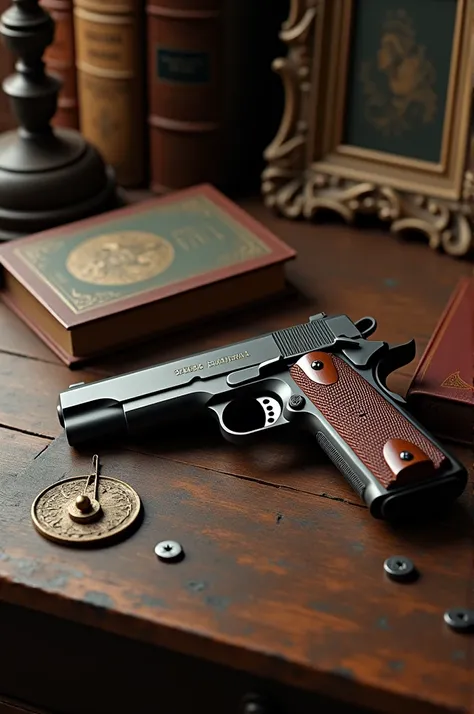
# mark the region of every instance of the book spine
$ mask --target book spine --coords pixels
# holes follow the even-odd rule
[[[12,129],[16,126],[15,120],[10,108],[9,99],[0,88],[0,133]],[[13,54],[9,52],[5,45],[0,40],[0,87],[4,79],[14,72],[14,67],[15,59]],[[11,4],[10,0],[0,0],[0,15],[8,9]]]
[[[58,99],[58,107],[52,122],[54,126],[78,129],[78,118],[77,88],[76,77],[74,34],[72,0],[41,0],[41,4],[52,17],[55,23],[55,33],[53,43],[47,48],[43,57],[48,71],[59,76],[63,83]]]
[[[153,0],[146,5],[148,49],[147,69],[149,108],[148,124],[149,128],[151,190],[158,194],[204,182],[220,184],[219,148],[221,123],[220,95],[221,77],[221,20],[223,0]]]
[[[99,150],[106,162],[115,169],[119,184],[129,187],[141,185],[144,177],[144,125],[143,58],[140,49],[142,34],[141,14],[139,4],[119,3],[108,0],[74,0],[74,20],[80,127],[82,134]]]

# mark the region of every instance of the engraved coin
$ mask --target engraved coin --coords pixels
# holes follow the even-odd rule
[[[111,477],[101,476],[98,485],[98,497],[101,507],[100,517],[92,521],[78,522],[70,517],[69,507],[84,491],[84,477],[80,476],[63,480],[48,487],[39,494],[32,505],[31,515],[35,527],[42,536],[55,542],[67,545],[84,545],[107,541],[123,536],[137,520],[141,511],[141,501],[134,489],[125,482]]]
[[[129,285],[150,279],[164,272],[172,263],[175,255],[173,245],[163,237],[151,233],[132,230],[98,236],[84,242],[70,252],[66,261],[66,267],[70,274],[82,281],[90,284],[107,286],[116,285]]]

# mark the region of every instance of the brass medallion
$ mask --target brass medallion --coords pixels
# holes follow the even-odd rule
[[[97,543],[101,544],[123,536],[136,523],[141,511],[141,501],[134,489],[126,483],[116,478],[98,475],[98,456],[93,457],[93,474],[65,479],[46,488],[37,497],[32,506],[31,514],[34,526],[43,537],[63,545],[88,545]]]
[[[70,252],[66,262],[66,268],[72,276],[84,282],[99,286],[128,285],[151,279],[165,271],[172,263],[174,259],[174,249],[171,243],[161,236],[148,232],[132,230],[98,236],[85,241]]]

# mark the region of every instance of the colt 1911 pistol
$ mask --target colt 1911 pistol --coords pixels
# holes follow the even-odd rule
[[[73,385],[59,396],[58,415],[71,446],[103,438],[120,440],[152,432],[159,434],[159,425],[170,421],[198,418],[203,411],[210,410],[218,420],[222,434],[230,441],[244,444],[262,431],[292,425],[308,430],[367,506],[374,517],[391,520],[428,511],[455,499],[462,493],[467,481],[467,472],[423,426],[408,413],[404,399],[387,388],[386,379],[390,372],[410,362],[416,354],[415,340],[398,346],[367,339],[376,329],[376,320],[367,316],[354,323],[346,315],[330,316],[320,312],[304,323],[220,348],[119,376],[85,384]]]

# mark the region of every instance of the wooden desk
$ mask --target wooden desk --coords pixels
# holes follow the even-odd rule
[[[391,389],[404,393],[420,356],[459,276],[472,274],[472,266],[435,253],[423,244],[405,243],[377,230],[363,233],[341,225],[315,226],[276,219],[253,198],[240,204],[299,251],[287,274],[300,294],[285,304],[256,309],[199,330],[184,331],[181,338],[159,340],[133,354],[111,357],[79,373],[70,371],[0,302],[0,495],[2,502],[0,549],[1,644],[0,697],[17,699],[34,708],[65,714],[159,711],[165,713],[325,714],[363,710],[409,714],[474,713],[474,636],[452,633],[443,622],[444,609],[458,605],[474,607],[472,485],[468,488],[456,509],[441,523],[417,529],[394,529],[373,520],[326,458],[302,436],[240,450],[223,442],[215,432],[174,434],[159,454],[162,480],[157,480],[157,499],[167,504],[163,533],[183,540],[194,555],[163,577],[143,540],[150,526],[146,522],[124,549],[134,542],[134,558],[113,549],[78,555],[43,541],[33,531],[21,494],[31,486],[13,478],[60,434],[55,407],[58,393],[72,382],[118,373],[301,322],[316,312],[346,313],[354,319],[370,314],[378,318],[378,337],[394,344],[416,337],[417,360],[390,378]],[[388,581],[382,572],[383,559],[400,551],[416,560],[423,577],[408,588]],[[244,694],[257,691],[271,696],[267,709],[243,705]],[[64,472],[78,468],[78,460],[63,444]],[[177,506],[175,488],[189,489],[192,480],[195,496]],[[205,537],[193,539],[192,518],[206,522]],[[470,467],[470,450],[457,447],[452,450]],[[198,554],[211,560],[199,575]],[[17,711],[12,705],[0,704],[0,713]]]

